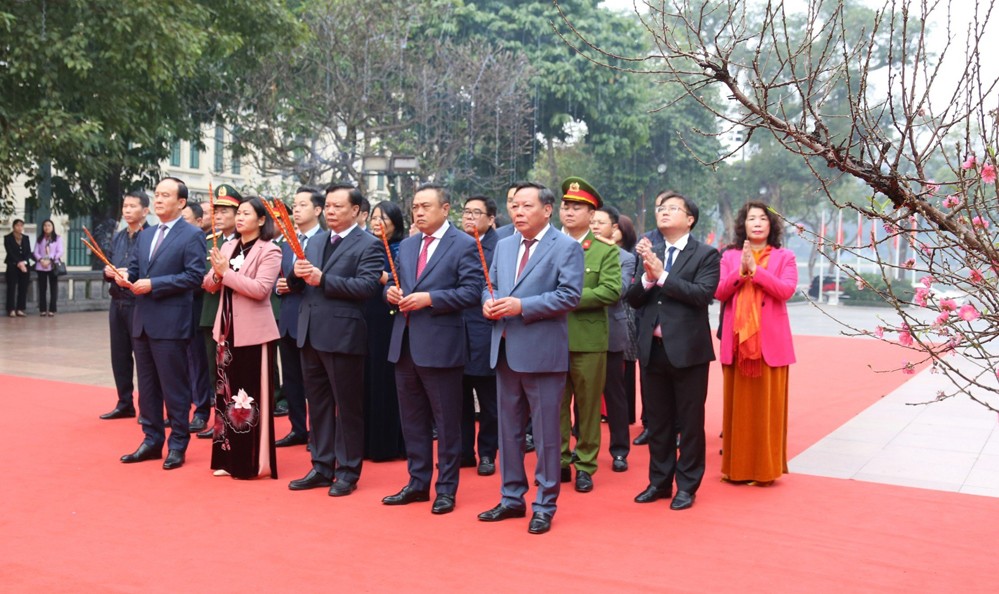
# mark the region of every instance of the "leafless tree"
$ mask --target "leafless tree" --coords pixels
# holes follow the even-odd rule
[[[803,12],[794,12],[782,2],[750,4],[741,0],[676,0],[659,2],[635,0],[634,6],[654,50],[643,56],[611,56],[573,28],[571,11],[561,8],[563,39],[595,63],[610,68],[626,59],[630,69],[679,88],[717,116],[722,132],[742,128],[745,144],[756,134],[771,134],[790,155],[804,160],[834,206],[856,212],[882,229],[873,243],[891,242],[900,235],[914,255],[898,262],[869,247],[834,246],[853,256],[839,259],[840,267],[866,290],[875,291],[894,309],[898,319],[875,329],[853,328],[848,331],[900,342],[913,351],[913,360],[900,366],[906,373],[926,359],[953,380],[954,391],[937,393],[936,400],[961,392],[994,411],[999,409],[994,341],[999,332],[999,255],[995,236],[999,208],[995,178],[997,134],[997,78],[985,73],[988,26],[996,0],[960,4],[946,0],[887,0],[875,10],[847,0],[809,0]],[[830,188],[845,177],[868,187],[868,200],[844,202]],[[874,262],[881,278],[862,277],[854,266],[841,263],[858,259]],[[941,284],[967,294],[966,303],[940,295]],[[968,25],[958,25],[954,12],[963,6],[972,14]],[[705,98],[714,88],[727,100],[722,109]],[[816,231],[801,227],[798,232],[816,243],[823,240]],[[920,279],[913,297],[911,284],[898,282],[912,274]]]

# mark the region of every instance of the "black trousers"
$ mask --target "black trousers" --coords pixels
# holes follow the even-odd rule
[[[605,385],[603,390],[606,407],[609,432],[609,451],[612,456],[622,456],[627,457],[630,451],[630,440],[628,416],[628,401],[626,392],[624,354],[620,352],[607,352]]]
[[[684,368],[677,368],[669,361],[660,339],[656,338],[653,342],[644,376],[645,383],[644,396],[647,413],[649,436],[650,464],[649,474],[650,484],[662,490],[671,491],[674,478],[678,489],[692,494],[696,492],[704,475],[706,446],[704,424],[709,362]],[[679,454],[677,442],[677,427],[679,427]]]
[[[57,312],[58,278],[55,272],[51,271],[36,271],[37,276],[38,292],[37,298],[40,312]],[[47,299],[47,293],[50,293],[50,299]]]
[[[5,273],[6,281],[6,310],[8,314],[16,310],[21,311],[26,310],[26,306],[29,276],[29,272],[22,272],[14,265],[8,265]]]
[[[474,460],[477,450],[479,458],[488,457],[495,461],[498,447],[497,402],[497,385],[495,376],[485,376],[463,375],[463,383],[461,428],[462,460]],[[478,435],[476,440],[475,415],[475,396],[478,397],[480,408]]]
[[[281,337],[279,344],[282,376],[281,393],[288,405],[288,415],[292,429],[297,434],[304,435],[308,433],[307,422],[307,409],[300,351],[297,345],[297,340],[288,335]]]
[[[133,303],[131,299],[111,299],[109,311],[110,348],[112,370],[118,397],[118,402],[115,408],[134,409],[133,393],[134,389],[134,361],[131,335]]]

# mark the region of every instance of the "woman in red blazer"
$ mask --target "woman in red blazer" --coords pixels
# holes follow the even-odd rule
[[[270,241],[275,233],[274,223],[259,198],[250,198],[239,205],[236,216],[236,230],[239,237],[218,248],[213,248],[209,257],[212,267],[204,278],[203,287],[210,292],[223,291],[213,331],[218,346],[214,433],[211,466],[216,475],[247,479],[262,476],[277,478],[272,396],[275,379],[275,359],[278,330],[269,298],[280,271],[281,249]]]
[[[797,267],[794,253],[781,247],[782,228],[779,219],[763,202],[748,202],[736,214],[735,247],[724,253],[721,264],[721,279],[714,296],[724,305],[720,353],[724,379],[723,446],[722,473],[725,481],[767,485],[787,472],[786,437],[787,431],[788,368],[795,360],[786,304],[797,287]]]

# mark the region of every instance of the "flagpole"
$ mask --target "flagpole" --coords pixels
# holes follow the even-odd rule
[[[820,304],[822,301],[824,282],[824,256],[822,252],[826,230],[826,213],[823,209],[822,213],[820,231],[818,242],[819,260],[819,264],[817,300]]]
[[[834,245],[836,267],[834,277],[834,292],[829,301],[830,305],[839,305],[841,274],[840,263],[841,259],[843,238],[843,210],[840,209],[838,215],[836,242]]]

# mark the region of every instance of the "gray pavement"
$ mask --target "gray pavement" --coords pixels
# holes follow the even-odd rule
[[[929,405],[913,406],[948,388],[948,379],[927,369],[911,377],[909,381],[788,462],[791,472],[999,497],[999,421],[996,414],[962,396]],[[0,373],[108,387],[113,387],[108,360],[107,312],[85,312],[43,318],[36,316],[0,320]],[[846,330],[835,319],[841,319],[857,329],[871,329],[893,314],[889,309],[848,306],[816,306],[803,302],[788,305],[794,335],[839,336]],[[999,408],[995,395],[981,394]],[[717,321],[717,303],[712,310],[712,319]]]

